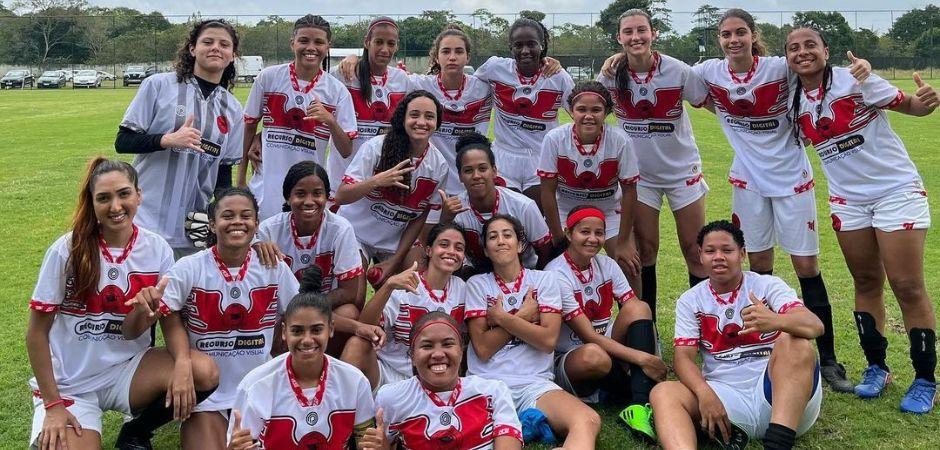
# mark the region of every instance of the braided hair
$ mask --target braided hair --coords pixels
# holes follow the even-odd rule
[[[625,101],[629,90],[629,82],[631,78],[628,58],[625,49],[621,52],[623,56],[620,60],[615,69],[615,84],[618,89],[618,101]],[[651,21],[651,16],[646,12],[641,9],[635,8],[626,11],[621,14],[618,19],[618,29],[624,18],[639,16],[645,17],[651,30],[653,30],[653,25]]]
[[[391,118],[391,128],[385,136],[376,168],[376,172],[383,172],[392,168],[401,162],[410,158],[410,139],[405,128],[405,120],[410,103],[416,99],[422,97],[432,100],[436,110],[436,129],[440,127],[443,114],[442,106],[435,96],[429,92],[424,90],[411,91],[396,107]],[[403,175],[402,183],[409,186],[411,182],[411,172]],[[410,190],[392,187],[387,189],[396,189],[403,198]]]
[[[360,95],[364,101],[370,102],[372,93],[372,75],[369,55],[368,46],[364,45],[364,49],[357,66],[357,75],[360,86]],[[398,31],[399,27],[395,21],[389,17],[383,16],[374,19],[369,24],[365,38],[366,42],[370,41],[375,28],[381,26],[388,26]]]
[[[323,30],[326,34],[327,38],[327,42],[331,42],[332,35],[330,23],[322,17],[318,15],[307,14],[295,21],[293,30],[295,35],[298,30],[304,28],[313,28]],[[330,58],[328,56],[322,59],[321,66],[324,71],[329,72],[330,64]]]
[[[525,17],[519,17],[511,26],[508,33],[510,40],[510,46],[512,43],[512,35],[517,29],[529,27],[537,31],[541,46],[540,61],[547,56],[549,41],[549,33],[545,26],[541,22]]]
[[[802,148],[802,143],[801,132],[799,123],[800,105],[803,94],[802,78],[797,77],[796,84],[793,95],[790,115],[790,119],[793,131],[792,132],[797,145]],[[833,70],[831,65],[827,59],[821,83],[821,94],[818,100],[821,107],[825,96],[831,88]],[[828,44],[821,31],[811,27],[800,27],[791,31],[790,33],[800,30],[810,30],[818,35],[823,46],[828,49]],[[786,54],[786,48],[783,53]]]

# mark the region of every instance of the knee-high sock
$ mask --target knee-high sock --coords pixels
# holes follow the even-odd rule
[[[796,436],[796,431],[780,424],[774,423],[770,423],[763,439],[764,448],[768,450],[788,450],[793,448]]]
[[[826,287],[821,274],[817,274],[816,276],[807,278],[798,278],[806,307],[818,317],[824,325],[824,333],[816,339],[817,346],[820,356],[820,360],[823,365],[832,364],[837,362],[834,346],[834,333],[832,319],[832,311]]]
[[[641,299],[648,304],[652,312],[653,321],[656,321],[656,300],[657,290],[656,269],[656,265],[654,264],[650,266],[643,266],[641,269],[641,274],[642,292]]]
[[[867,361],[869,365],[877,365],[887,371],[891,371],[886,364],[886,353],[888,342],[886,338],[877,330],[875,320],[873,316],[867,312],[855,311],[854,314],[861,345]]]
[[[655,326],[652,320],[643,319],[635,321],[627,328],[627,346],[640,351],[651,354],[655,354],[656,346]],[[635,404],[645,404],[649,402],[649,396],[650,392],[655,385],[656,381],[647,376],[639,365],[631,364],[630,382],[630,386],[633,402]]]
[[[689,272],[688,276],[689,282],[689,286],[690,288],[694,287],[699,283],[708,279],[706,276],[706,278],[702,278],[695,275]]]
[[[935,382],[935,372],[937,361],[935,345],[935,331],[930,329],[920,328],[912,328],[909,333],[910,343],[910,356],[915,372],[915,377]]]
[[[165,396],[161,395],[148,405],[133,419],[125,423],[122,428],[121,434],[125,435],[151,437],[154,431],[163,425],[173,420],[173,406],[165,407]],[[216,389],[214,388],[207,391],[196,391],[196,400],[197,404],[209,397]]]

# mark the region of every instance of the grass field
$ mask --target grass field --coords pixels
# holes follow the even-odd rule
[[[0,261],[0,273],[6,274],[0,288],[0,342],[6,342],[0,364],[0,448],[24,448],[31,424],[32,409],[26,382],[31,374],[23,340],[28,316],[27,305],[45,249],[66,229],[76,201],[76,190],[87,160],[94,155],[114,155],[113,143],[118,124],[136,89],[85,91],[0,91],[0,244],[7,254]],[[796,443],[802,448],[940,448],[940,412],[921,417],[899,413],[898,404],[913,376],[908,357],[907,340],[894,297],[886,292],[889,321],[887,335],[890,342],[888,360],[897,380],[880,400],[866,401],[826,391],[822,415],[814,428]],[[838,354],[856,382],[864,363],[852,319],[853,286],[828,221],[826,184],[815,156],[810,156],[816,170],[822,252],[820,262],[833,305]],[[708,198],[708,219],[727,218],[730,214],[730,187],[725,181],[732,153],[714,118],[707,111],[693,110],[691,114],[697,140],[703,156],[706,176],[712,190]],[[664,344],[672,341],[674,299],[687,288],[686,270],[676,244],[674,222],[668,214],[662,218],[662,242],[659,263],[659,327]],[[894,130],[903,138],[931,193],[940,192],[940,156],[933,148],[940,139],[940,122],[937,115],[926,118],[912,118],[890,113]],[[645,448],[618,424],[615,408],[602,408],[604,422],[598,449]],[[940,239],[935,231],[928,236],[926,256],[928,290],[936,299],[940,290],[940,277],[934,268],[940,266]],[[155,441],[156,448],[178,448],[176,426],[163,427]],[[793,286],[798,286],[787,256],[778,251],[775,272]],[[113,446],[120,418],[112,413],[107,416],[103,441],[105,448]],[[914,83],[898,79],[897,84],[910,93]],[[244,101],[248,90],[242,87],[235,92]],[[671,362],[672,350],[666,346],[666,362]],[[933,200],[931,211],[937,212],[938,202]]]

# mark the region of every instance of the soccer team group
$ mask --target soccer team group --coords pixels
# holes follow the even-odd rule
[[[878,397],[892,377],[886,362],[884,279],[901,305],[915,377],[899,407],[908,413],[930,413],[936,393],[935,315],[924,284],[924,245],[930,218],[924,184],[884,110],[925,117],[940,105],[936,91],[915,74],[916,92],[905,93],[872,73],[870,64],[849,54],[849,67],[831,67],[825,36],[811,28],[795,28],[786,39],[785,57],[766,57],[751,14],[732,8],[721,17],[718,39],[726,57],[690,66],[655,50],[656,32],[646,12],[631,9],[620,16],[618,39],[624,50],[609,58],[597,80],[575,83],[554,59],[547,57],[548,34],[542,23],[522,17],[509,27],[510,58],[490,57],[472,76],[462,73],[473,51],[469,37],[456,26],[443,30],[434,41],[427,74],[410,74],[393,63],[400,35],[394,20],[373,20],[364,37],[364,53],[329,71],[330,24],[313,14],[296,20],[291,40],[294,62],[265,68],[255,81],[244,108],[232,94],[239,37],[222,19],[196,22],[178,53],[175,72],[147,77],[126,112],[114,143],[118,153],[135,153],[134,165],[100,156],[89,163],[70,230],[48,248],[31,298],[27,339],[34,407],[30,445],[43,449],[101,448],[102,412],[113,409],[126,415],[116,443],[120,449],[146,449],[156,428],[178,419],[183,448],[244,449],[512,449],[538,440],[570,449],[594,449],[602,419],[589,404],[601,402],[625,407],[618,417],[637,435],[670,449],[696,448],[700,437],[734,449],[759,438],[767,449],[789,448],[819,417],[823,385],[864,398]],[[854,384],[834,352],[832,312],[819,268],[814,177],[804,145],[813,144],[828,182],[832,224],[855,284],[855,323],[868,366]],[[675,323],[673,367],[679,381],[669,381],[656,330],[656,259],[664,198],[674,216],[691,286],[676,302]],[[684,101],[715,113],[732,148],[733,220],[705,223],[706,182]],[[771,274],[775,244],[790,254],[802,295]],[[559,125],[559,108],[571,115],[572,124]],[[153,347],[158,322],[166,345]],[[494,142],[485,137],[493,116]]]

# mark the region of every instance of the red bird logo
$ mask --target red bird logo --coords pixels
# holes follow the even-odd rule
[[[604,160],[598,164],[598,174],[588,170],[578,173],[576,162],[560,155],[557,159],[557,177],[563,184],[572,188],[587,189],[594,189],[607,188],[616,184],[618,180],[619,165],[619,161],[615,159]]]
[[[270,128],[304,133],[325,140],[330,138],[329,128],[326,124],[313,120],[305,120],[306,110],[298,106],[288,107],[288,95],[278,92],[265,92],[263,102],[263,126]],[[334,115],[336,110],[334,106],[323,104],[327,111]]]
[[[829,108],[833,118],[819,117],[814,124],[808,111],[799,115],[799,125],[804,135],[815,145],[821,144],[830,139],[842,137],[863,128],[876,118],[878,114],[877,108],[864,104],[860,94],[853,94],[837,99],[830,103]]]
[[[348,88],[351,95],[358,122],[379,122],[388,123],[395,109],[400,101],[404,99],[406,93],[398,92],[392,92],[388,93],[388,103],[381,101],[373,101],[370,103],[363,99],[359,88]],[[376,88],[373,87],[373,94]]]
[[[491,397],[478,394],[461,402],[454,406],[453,414],[444,413],[439,417],[430,418],[424,414],[406,419],[400,422],[391,424],[389,428],[398,432],[406,448],[413,450],[457,450],[482,448],[493,440],[493,407]]]
[[[298,440],[295,436],[297,425],[294,418],[289,416],[275,417],[267,420],[263,429],[258,437],[263,449],[294,450],[344,450],[353,431],[355,418],[355,411],[334,411],[329,414],[329,427],[327,436],[317,431],[311,431],[303,436]],[[316,413],[311,413],[307,416],[317,419]]]
[[[654,90],[654,101],[642,99],[634,103],[632,91],[628,90],[624,92],[615,89],[616,103],[616,113],[618,117],[624,120],[674,120],[680,118],[683,111],[682,102],[682,88],[663,88]]]
[[[535,101],[525,96],[515,96],[523,89],[535,89],[530,87],[519,88],[494,81],[493,85],[497,108],[506,113],[511,115],[524,117],[542,121],[551,121],[557,119],[557,111],[561,104],[562,92],[553,90],[541,89],[536,92]]]
[[[592,322],[595,321],[609,320],[611,318],[614,301],[613,287],[611,279],[597,287],[597,302],[592,299],[588,301],[584,301],[583,291],[575,291],[575,298],[584,313]]]
[[[701,345],[713,355],[726,352],[736,348],[772,344],[779,335],[779,330],[772,333],[756,333],[738,334],[743,329],[741,325],[732,322],[719,329],[720,320],[717,316],[701,313],[697,315],[700,323],[701,335]]]
[[[313,263],[321,269],[322,277],[322,288],[324,293],[332,285],[333,275],[333,266],[334,252],[327,252],[315,256]],[[298,281],[302,280],[303,271],[307,268],[311,266],[311,264],[303,265],[301,262],[294,271],[295,276]],[[295,268],[293,259],[291,256],[285,255],[284,260],[290,268]]]
[[[220,291],[210,291],[194,288],[187,299],[186,323],[190,331],[199,334],[236,331],[258,331],[275,326],[278,306],[277,285],[254,288],[248,293],[249,301],[248,306],[233,302],[223,307],[223,297]]]
[[[770,118],[786,112],[788,108],[789,87],[786,79],[781,79],[763,84],[752,89],[751,94],[753,99],[743,98],[731,100],[729,89],[710,83],[708,83],[710,94],[715,101],[716,106],[730,115],[751,118]]]
[[[83,301],[64,301],[60,310],[63,313],[81,315],[89,314],[93,315],[108,314],[123,316],[131,312],[134,306],[126,306],[125,302],[135,296],[144,287],[156,286],[160,274],[154,273],[140,273],[134,272],[127,275],[127,291],[117,285],[109,284],[94,294],[86,297]]]
[[[443,110],[443,116],[442,121],[448,123],[460,125],[474,125],[485,121],[489,119],[492,107],[492,97],[487,97],[467,104],[462,111],[452,111],[445,106]]]

